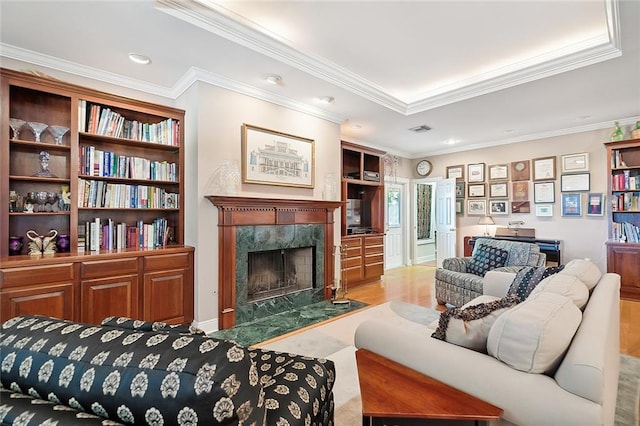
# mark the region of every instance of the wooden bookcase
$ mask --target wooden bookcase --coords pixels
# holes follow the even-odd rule
[[[343,268],[342,279],[346,281],[349,287],[371,282],[380,278],[384,270],[384,175],[382,165],[382,158],[384,152],[343,141],[341,145],[342,163],[341,198],[344,204],[342,211],[341,229],[343,252]],[[354,201],[361,205],[355,211],[352,206]],[[353,219],[356,214],[360,215],[359,222]]]
[[[622,141],[604,143],[607,150],[609,184],[607,193],[610,198],[608,214],[607,269],[621,275],[621,297],[640,301],[640,239],[640,181],[640,138]]]
[[[184,168],[183,131],[184,111],[101,92],[43,77],[1,69],[2,100],[1,119],[3,131],[0,140],[0,216],[0,287],[4,320],[10,310],[13,314],[38,313],[91,322],[99,321],[103,315],[121,314],[143,319],[189,322],[193,319],[193,248],[184,247]],[[45,236],[56,230],[58,241],[68,240],[67,249],[61,245],[57,253],[29,255],[27,234]],[[161,292],[148,274],[155,270],[151,265],[158,259],[173,259],[159,269],[181,275]],[[166,302],[148,299],[161,294],[181,302],[180,310],[172,307],[163,312],[151,313],[153,305],[165,306]],[[23,246],[19,254],[9,249],[11,237],[23,238]],[[28,122],[44,123],[45,127],[38,142]],[[11,118],[25,121],[16,138],[10,125]],[[58,140],[54,139],[53,125],[70,129]],[[45,273],[50,267],[61,273]]]

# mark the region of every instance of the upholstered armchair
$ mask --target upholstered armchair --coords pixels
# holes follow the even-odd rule
[[[439,304],[447,303],[456,306],[460,306],[483,294],[483,277],[490,270],[495,270],[509,272],[517,272],[522,266],[544,266],[546,262],[546,254],[541,253],[537,244],[504,240],[496,240],[489,238],[479,238],[475,243],[472,256],[449,258],[443,260],[442,268],[437,268],[435,276],[435,295]]]

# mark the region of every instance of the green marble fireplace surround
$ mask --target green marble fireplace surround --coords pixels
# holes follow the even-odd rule
[[[218,328],[222,330],[263,317],[285,312],[330,299],[336,271],[334,227],[335,210],[342,206],[342,202],[310,199],[278,199],[208,195],[207,199],[218,208]],[[301,285],[291,293],[270,298],[253,297],[249,303],[247,297],[249,266],[249,253],[253,252],[312,247],[313,269],[308,263],[309,256],[289,271],[284,268],[285,284],[290,282],[289,273],[295,269],[296,286],[311,273],[315,278],[312,285]],[[267,293],[262,292],[263,278],[258,274],[260,295],[274,295],[270,288]]]
[[[301,225],[236,226],[236,314],[235,323],[240,324],[287,311],[324,300],[324,289],[316,283],[324,283],[324,226],[317,224]],[[299,248],[312,247],[315,268],[313,288],[293,292],[256,301],[247,301],[249,272],[248,268],[249,263],[248,258],[250,252],[260,252],[281,249]]]

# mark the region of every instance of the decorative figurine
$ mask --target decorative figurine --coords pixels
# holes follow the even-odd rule
[[[62,185],[61,187],[60,202],[60,209],[63,211],[70,211],[71,201],[71,193],[69,189],[69,185]]]
[[[39,177],[52,177],[54,178],[58,176],[52,174],[49,170],[49,166],[50,156],[49,152],[42,150],[39,155],[40,163],[40,170],[32,176]]]
[[[56,242],[57,231],[52,229],[48,235],[44,236],[38,235],[36,231],[30,230],[25,234],[31,241],[28,245],[30,255],[35,256],[43,254],[48,255],[55,254],[57,249]]]

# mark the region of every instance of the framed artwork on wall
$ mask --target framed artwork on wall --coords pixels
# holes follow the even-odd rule
[[[242,125],[242,182],[247,183],[310,188],[314,188],[314,175],[315,171],[314,158],[314,140],[246,124]]]
[[[511,181],[526,181],[530,180],[530,160],[524,160],[520,161],[511,162]]]
[[[582,216],[582,193],[562,193],[562,216]]]
[[[589,153],[585,152],[583,153],[569,154],[561,156],[561,169],[562,173],[566,173],[585,172],[589,171]]]
[[[514,213],[529,213],[531,212],[530,207],[530,202],[528,201],[513,201],[511,204],[511,212]]]
[[[489,215],[505,215],[509,214],[509,204],[508,200],[489,200]]]
[[[508,198],[508,182],[503,182],[501,183],[493,183],[489,184],[489,197],[492,198]]]
[[[589,193],[587,196],[587,210],[586,214],[589,216],[604,216],[604,193]]]
[[[536,158],[532,160],[533,164],[533,181],[552,180],[556,180],[556,157],[554,156],[548,157]]]
[[[486,200],[467,200],[467,214],[470,215],[485,215],[486,213]]]
[[[475,197],[482,198],[486,196],[485,192],[486,186],[485,188],[485,184],[469,184],[468,187],[468,195],[471,199],[471,197]]]
[[[457,181],[460,180],[464,181],[464,165],[456,165],[454,166],[450,166],[446,167],[446,174],[447,178],[453,178],[457,180]]]
[[[534,203],[555,203],[555,182],[534,182]]]
[[[516,182],[512,182],[512,201],[527,201],[529,198],[528,193],[529,181],[520,181]]]
[[[577,174],[565,174],[561,175],[561,192],[584,191],[590,191],[590,173],[579,173]]]
[[[464,199],[456,199],[455,207],[456,209],[456,215],[462,215],[464,212]]]
[[[488,167],[488,176],[490,181],[501,180],[508,180],[508,172],[509,166],[506,164],[495,164],[497,165],[492,165]]]
[[[468,164],[467,169],[468,169],[467,178],[467,182],[471,183],[474,182],[485,182],[485,163],[476,163],[474,164]]]
[[[540,204],[536,205],[536,216],[541,217],[552,217],[553,215],[553,205],[549,204]]]
[[[455,186],[456,194],[456,198],[464,198],[465,196],[465,182],[456,182]]]

